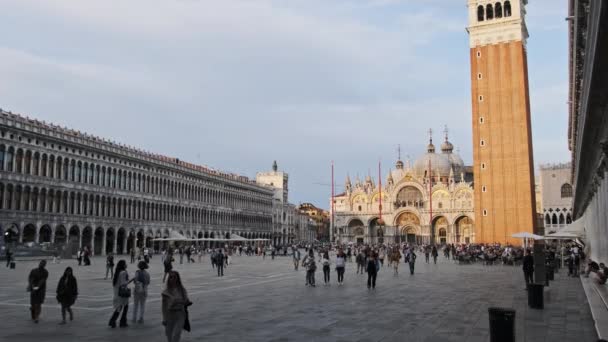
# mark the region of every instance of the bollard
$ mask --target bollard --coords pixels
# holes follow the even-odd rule
[[[528,304],[530,308],[537,309],[544,309],[544,297],[543,299],[544,291],[544,284],[529,284],[528,287]]]

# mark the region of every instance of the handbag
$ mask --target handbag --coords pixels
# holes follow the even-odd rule
[[[119,287],[118,292],[118,296],[124,298],[129,298],[131,295],[131,290],[127,285],[123,285]]]
[[[189,314],[187,308],[188,304],[185,309],[185,319],[184,323],[183,330],[187,330],[185,331],[189,332],[191,331],[191,327],[189,319]]]

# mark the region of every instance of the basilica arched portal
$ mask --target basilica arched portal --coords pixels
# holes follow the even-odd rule
[[[358,219],[354,219],[349,222],[348,227],[349,233],[353,235],[354,241],[358,244],[363,244],[365,241],[365,232],[364,225],[362,221]]]
[[[422,240],[420,233],[420,218],[414,213],[407,211],[398,215],[395,221],[395,226],[399,228],[400,233],[395,237],[396,243],[404,243],[402,242],[415,243],[420,244]]]
[[[474,230],[473,221],[470,217],[466,216],[461,216],[456,220],[454,225],[456,238],[456,241],[462,243],[470,243],[474,242]]]

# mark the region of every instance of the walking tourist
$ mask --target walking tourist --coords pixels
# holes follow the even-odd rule
[[[30,293],[31,313],[31,317],[34,322],[38,323],[41,310],[41,305],[44,303],[46,291],[46,281],[48,277],[48,271],[45,269],[47,261],[43,260],[39,262],[39,266],[31,271],[28,278],[28,286],[27,288]]]
[[[168,277],[166,289],[162,293],[162,323],[165,328],[165,333],[168,342],[179,342],[181,338],[181,331],[185,329],[189,331],[189,327],[187,307],[192,304],[188,297],[187,292],[183,286],[179,273],[175,271],[171,271]]]
[[[173,257],[171,253],[169,252],[165,258],[164,263],[164,270],[163,281],[164,283],[166,278],[168,274],[168,273],[172,271],[172,267]]]
[[[223,269],[224,271],[224,264],[225,260],[224,259],[224,255],[221,249],[220,249],[218,253],[217,252],[215,261],[217,270],[218,277],[223,276],[224,274]]]
[[[85,246],[84,248],[84,252],[83,261],[85,266],[90,266],[91,264],[90,257],[91,253],[89,247]]]
[[[83,254],[83,250],[81,247],[77,252],[77,256],[78,266],[81,266],[82,264]]]
[[[376,283],[377,274],[380,267],[379,260],[378,262],[377,257],[375,253],[370,253],[369,257],[368,258],[366,269],[368,275],[367,286],[368,289],[375,289]]]
[[[415,265],[416,260],[417,256],[415,253],[413,248],[410,248],[408,254],[406,258],[407,263],[409,264],[410,272],[411,275],[414,275]]]
[[[347,257],[344,253],[342,249],[340,249],[337,254],[336,257],[336,269],[338,281],[338,285],[342,285],[344,280],[345,267],[346,257]]]
[[[149,264],[144,261],[140,261],[138,264],[138,269],[134,276],[134,291],[133,298],[134,304],[132,322],[142,324],[144,320],[144,315],[147,296],[147,290],[150,283],[150,275],[146,270]]]
[[[425,262],[428,264],[430,261],[430,250],[429,246],[425,246],[424,248]]]
[[[330,267],[329,252],[325,251],[321,260],[321,263],[323,267],[324,281],[324,285],[326,286],[330,285]]]
[[[296,271],[298,270],[301,257],[301,255],[299,249],[294,246],[293,249],[293,256],[292,254],[293,260],[294,268]]]
[[[357,254],[356,258],[357,268],[357,274],[362,274],[364,273],[365,261],[365,256],[362,250]]]
[[[315,279],[316,265],[314,255],[314,251],[310,248],[309,254],[304,258],[302,262],[302,266],[306,267],[307,272],[306,273],[306,286],[311,285],[309,286],[315,287]]]
[[[383,267],[384,265],[385,254],[385,250],[383,246],[382,249],[381,247],[378,254],[378,258],[380,265],[380,267]]]
[[[132,265],[135,261],[135,247],[132,247],[130,250],[130,261]]]
[[[527,249],[525,253],[525,255],[523,259],[523,269],[526,286],[526,290],[527,289],[529,285],[533,283],[534,263],[534,259],[532,255],[531,254],[529,249]]]
[[[212,268],[215,268],[216,260],[217,253],[215,249],[213,249],[213,250],[210,254],[210,258],[212,266]]]
[[[114,271],[113,273],[114,262],[114,258],[112,254],[113,253],[109,253],[106,259],[106,271],[105,278],[103,279],[108,279],[108,275],[110,272],[110,278],[113,279]]]
[[[12,257],[12,252],[9,247],[6,247],[5,255],[6,257],[6,266],[7,268],[11,266],[10,265]]]
[[[437,249],[435,245],[433,245],[432,249],[431,254],[433,258],[434,264],[437,264],[438,253]]]
[[[117,263],[113,279],[113,286],[114,292],[113,305],[114,311],[111,317],[108,325],[114,329],[116,326],[116,321],[119,315],[121,315],[120,320],[120,327],[128,327],[127,318],[129,299],[131,295],[130,287],[128,289],[128,284],[130,283],[127,271],[127,265],[125,260],[121,260]]]
[[[392,253],[390,257],[394,270],[394,275],[398,275],[398,271],[400,259],[401,259],[401,255],[398,248],[395,248]]]
[[[61,306],[62,321],[59,323],[62,325],[66,324],[66,312],[69,313],[69,318],[71,322],[73,319],[73,312],[71,306],[75,303],[78,293],[77,283],[76,279],[73,275],[73,271],[71,267],[67,267],[64,272],[63,276],[59,280],[56,292],[56,298]]]

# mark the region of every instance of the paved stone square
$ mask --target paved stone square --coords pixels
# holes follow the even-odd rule
[[[440,257],[438,265],[425,264],[423,258],[418,259],[416,274],[412,277],[402,262],[398,277],[386,267],[379,272],[376,291],[366,289],[366,275],[356,275],[356,265],[348,262],[344,286],[337,286],[336,273],[332,270],[330,287],[323,286],[322,270],[316,272],[317,288],[304,287],[304,270],[294,271],[290,257],[268,258],[236,256],[221,279],[216,276],[206,256],[201,264],[175,264],[194,303],[189,312],[193,328],[191,333],[184,332],[182,341],[464,341],[489,341],[488,306],[516,308],[516,332],[518,341],[593,341],[597,339],[588,305],[579,279],[566,277],[563,271],[557,275],[547,294],[544,311],[528,309],[521,268],[508,266],[457,265]],[[103,280],[105,274],[104,259],[95,258],[91,267],[78,267],[74,260],[64,260],[59,264],[48,264],[47,298],[39,325],[29,321],[29,296],[25,291],[27,274],[38,262],[17,262],[17,270],[1,269],[0,286],[0,341],[18,342],[23,341],[49,342],[58,341],[165,341],[161,323],[160,300],[162,269],[159,256],[155,256],[149,269],[152,279],[144,325],[132,324],[127,328],[110,329],[107,325],[112,309],[112,292],[110,280]],[[79,285],[80,294],[74,307],[75,321],[60,327],[60,310],[55,299],[55,291],[58,280],[66,266],[73,266]],[[136,264],[129,264],[128,272],[133,275]]]

